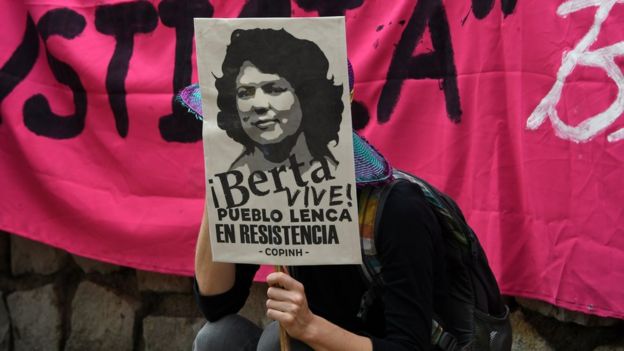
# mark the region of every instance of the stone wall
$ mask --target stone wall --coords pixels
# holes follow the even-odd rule
[[[191,278],[166,275],[125,268],[71,255],[63,251],[13,235],[1,233],[0,241],[0,351],[45,350],[190,350],[194,335],[204,323],[196,307],[192,292]]]
[[[0,351],[45,350],[112,350],[116,351],[135,350],[190,350],[194,336],[204,322],[197,309],[192,294],[191,278],[147,272],[103,263],[72,255],[60,250],[16,236],[0,232]],[[513,309],[514,350],[594,350],[599,351],[624,350],[624,323],[619,320],[598,318],[563,310],[538,301],[522,299],[508,299]],[[253,284],[251,296],[241,313],[261,326],[269,322],[264,315],[264,295],[266,284]]]

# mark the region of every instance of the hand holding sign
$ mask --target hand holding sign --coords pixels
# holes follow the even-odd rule
[[[267,292],[269,298],[267,302],[267,316],[279,322],[281,327],[286,330],[288,334],[295,339],[303,342],[310,347],[315,350],[349,351],[353,350],[364,351],[372,350],[372,344],[370,339],[350,332],[315,314],[309,309],[303,284],[284,272],[275,272],[267,276],[267,282],[270,286]]]
[[[310,328],[314,319],[317,318],[310,310],[308,306],[303,284],[293,278],[284,272],[275,272],[267,275],[267,282],[270,286],[267,291],[268,298],[266,302],[267,312],[268,317],[279,322],[281,326],[285,329],[290,336],[303,341],[310,339]]]

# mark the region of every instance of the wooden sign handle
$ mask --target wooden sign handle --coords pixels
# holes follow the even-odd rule
[[[289,336],[284,328],[279,323],[280,339],[280,351],[290,351],[290,340]],[[276,265],[275,267],[275,271],[278,272],[283,272],[285,271],[282,266]]]

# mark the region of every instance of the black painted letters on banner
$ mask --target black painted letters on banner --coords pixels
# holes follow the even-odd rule
[[[290,0],[247,0],[239,15],[240,18],[265,17],[290,17],[292,12]]]
[[[192,73],[192,55],[194,28],[193,17],[211,17],[213,13],[213,7],[206,0],[164,0],[158,6],[159,14],[162,22],[165,26],[175,28],[176,34],[175,62],[174,69],[172,107],[172,114],[160,118],[159,123],[160,134],[164,140],[171,142],[195,142],[202,139],[202,122],[197,119],[180,104],[175,101],[175,94],[191,83]]]
[[[490,13],[493,8],[494,4],[494,0],[472,0],[472,9],[473,13],[477,19],[482,19],[486,17]],[[501,0],[502,11],[505,16],[510,15],[514,10],[516,6],[517,0]]]
[[[27,15],[26,24],[26,29],[22,41],[6,63],[0,69],[0,104],[11,92],[26,76],[33,69],[39,53],[39,39],[37,33],[36,27],[32,18]],[[2,122],[2,117],[0,114],[0,125]]]
[[[351,10],[359,7],[362,5],[364,0],[300,0],[296,0],[297,5],[306,11],[318,11],[319,16],[344,16],[346,11],[347,10]]]
[[[106,80],[106,88],[115,120],[116,128],[120,136],[126,137],[128,133],[128,115],[126,101],[125,81],[128,71],[134,45],[134,35],[152,32],[158,24],[158,15],[152,4],[146,1],[137,2],[122,3],[111,5],[101,5],[96,9],[95,22],[96,29],[102,34],[114,36],[116,44],[114,52],[108,66]]]
[[[23,108],[24,122],[27,128],[36,134],[56,139],[65,139],[74,137],[80,134],[84,128],[87,109],[87,95],[78,75],[71,66],[55,57],[48,49],[46,44],[46,55],[49,66],[58,81],[70,87],[72,91],[75,111],[71,116],[59,116],[52,112],[48,101],[44,95],[40,94],[34,95],[26,101]],[[45,43],[50,36],[57,35],[67,39],[72,39],[81,34],[86,26],[86,22],[83,16],[70,9],[63,8],[49,11],[39,19],[37,27]]]
[[[173,68],[173,96],[192,81],[193,17],[211,17],[215,11],[209,0],[164,0],[159,3],[158,12],[152,3],[145,1],[136,1],[97,6],[95,13],[95,27],[98,32],[114,37],[116,45],[107,69],[105,83],[118,134],[122,137],[127,137],[129,126],[125,82],[134,48],[134,36],[152,32],[157,28],[159,18],[165,26],[174,28],[176,33],[175,64]],[[54,34],[70,40],[81,34],[87,25],[83,16],[68,8],[52,9],[44,14],[35,26],[31,16],[27,17],[26,28],[22,41],[5,64],[0,69],[0,104],[34,67],[39,51],[38,29],[44,42],[48,64],[56,79],[72,90],[75,112],[67,117],[53,114],[46,96],[36,93],[26,101],[23,108],[24,122],[27,128],[38,135],[56,139],[72,138],[80,134],[84,128],[87,109],[87,94],[76,71],[67,63],[56,58],[47,47],[47,39]],[[377,107],[377,117],[379,124],[389,121],[401,95],[402,86],[406,79],[438,79],[444,94],[447,114],[451,122],[460,123],[462,114],[452,44],[447,16],[442,0],[418,0],[395,49]],[[201,140],[201,123],[171,97],[172,113],[159,118],[158,126],[161,137],[168,142],[195,142]],[[291,0],[246,0],[238,17],[290,17],[292,10]],[[296,4],[305,11],[317,11],[320,16],[345,15],[346,11],[356,9],[364,5],[364,0],[295,0]],[[364,103],[353,101],[353,127],[362,130],[370,121],[371,117]],[[490,14],[495,4],[496,0],[470,0],[474,16],[480,20]],[[413,56],[413,52],[428,26],[434,51]],[[506,17],[516,9],[517,0],[500,0],[502,12]]]
[[[461,110],[452,45],[446,13],[441,0],[419,0],[413,13],[407,24],[394,53],[378,105],[378,122],[383,123],[388,122],[399,99],[404,79],[422,79],[426,78],[441,79],[445,97],[447,114],[452,121],[458,123],[461,118]],[[426,26],[429,26],[434,52],[412,56],[415,47],[422,37]]]

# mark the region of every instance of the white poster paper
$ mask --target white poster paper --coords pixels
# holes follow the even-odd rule
[[[253,19],[195,19],[198,68],[204,116],[203,134],[210,236],[214,261],[290,265],[359,264],[361,259],[354,174],[351,120],[344,21],[342,17]]]

